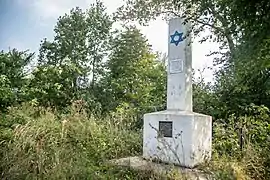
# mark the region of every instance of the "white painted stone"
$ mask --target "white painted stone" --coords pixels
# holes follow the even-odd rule
[[[192,52],[190,43],[191,41],[191,37],[185,38],[189,29],[189,25],[183,25],[180,18],[170,19],[169,26],[169,42],[168,46],[169,58],[167,92],[167,110],[159,112],[144,114],[143,147],[143,157],[147,159],[157,159],[163,162],[172,163],[191,168],[210,159],[211,157],[212,131],[212,118],[209,116],[192,112],[192,59],[191,52]],[[160,131],[159,127],[160,121],[165,122],[172,122],[172,137],[163,137],[158,135]],[[175,44],[171,43],[171,37],[175,32],[179,32],[177,34],[183,33],[184,40]]]
[[[144,118],[143,147],[143,157],[147,159],[157,159],[163,162],[177,164],[186,167],[193,167],[205,161],[210,159],[211,155],[212,133],[212,120],[211,116],[191,112],[183,111],[175,111],[168,110],[164,111],[158,112],[153,113],[145,114]],[[158,137],[159,125],[159,121],[165,121],[173,123],[172,137]]]
[[[192,52],[190,42],[191,44],[191,36],[187,36],[188,30],[188,26],[182,25],[182,21],[180,18],[170,19],[169,25],[168,50],[168,75],[167,80],[168,78],[167,85],[167,110],[175,110],[192,111]],[[180,42],[177,46],[171,42],[170,44],[171,39],[170,35],[172,35],[176,32],[183,33],[184,41]],[[176,68],[180,66],[180,69]],[[179,69],[178,71],[174,69]]]

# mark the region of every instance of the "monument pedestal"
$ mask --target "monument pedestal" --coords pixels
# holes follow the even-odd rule
[[[191,46],[192,42],[190,32],[192,24],[184,22],[184,19],[178,18],[174,18],[169,21],[168,49],[167,94],[167,110],[165,111],[150,113],[144,115],[143,150],[143,157],[146,159],[156,159],[162,162],[176,164],[182,166],[191,168],[210,159],[211,157],[212,131],[212,118],[209,116],[192,112],[192,48]]]
[[[146,159],[154,159],[159,160],[166,163],[171,163],[182,166],[191,168],[210,159],[211,157],[212,131],[212,120],[211,116],[186,111],[170,110],[164,111],[145,114],[144,117],[143,144],[143,157]]]

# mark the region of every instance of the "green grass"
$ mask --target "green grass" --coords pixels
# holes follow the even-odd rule
[[[41,116],[37,117],[32,116],[28,117],[24,124],[18,125],[14,128],[12,137],[9,141],[5,140],[5,151],[3,151],[3,157],[1,161],[2,177],[8,179],[85,179],[98,178],[102,175],[103,169],[102,165],[106,160],[133,155],[138,155],[141,151],[141,137],[140,133],[125,129],[118,125],[113,124],[111,120],[98,120],[93,118],[89,118],[84,112],[80,113],[74,112],[61,117],[50,111],[45,111]],[[13,112],[15,115],[8,118],[14,118],[23,117],[24,114],[21,109]]]
[[[9,128],[2,129],[1,134],[1,156],[0,161],[1,179],[65,179],[128,179],[163,179],[165,178],[150,172],[142,172],[133,170],[126,168],[113,167],[106,165],[108,160],[131,156],[137,156],[142,154],[142,132],[132,130],[127,124],[123,123],[123,118],[128,117],[121,115],[121,123],[118,122],[118,117],[114,115],[113,118],[109,118],[98,119],[91,117],[83,111],[79,112],[73,108],[70,113],[64,115],[50,110],[38,109],[38,114],[36,108],[27,105],[17,108],[12,108],[7,115],[2,117],[1,124],[9,124]],[[250,156],[248,159],[236,160],[232,158],[214,156],[212,161],[200,168],[207,172],[211,172],[216,179],[235,179],[239,180],[246,179],[250,179],[249,168],[260,163],[258,162],[254,163],[255,156]],[[172,173],[165,179],[179,179],[179,176]]]

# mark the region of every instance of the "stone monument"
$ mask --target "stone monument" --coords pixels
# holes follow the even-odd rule
[[[182,18],[174,18],[169,21],[168,52],[169,57],[168,64],[167,91],[167,110],[163,111],[146,114],[144,116],[143,145],[143,158],[151,160],[152,159],[158,160],[165,163],[170,163],[191,168],[210,159],[211,157],[212,135],[212,117],[202,114],[194,113],[192,109],[192,59],[191,36],[187,36],[189,29],[189,24],[184,25]]]

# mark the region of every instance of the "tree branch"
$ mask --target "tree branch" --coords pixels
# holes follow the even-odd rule
[[[224,30],[223,34],[227,40],[230,51],[231,52],[235,51],[234,50],[235,45],[233,41],[232,35],[228,29],[225,29],[228,27],[228,23],[226,19],[221,16],[220,14],[216,13],[215,9],[212,9],[214,8],[210,6],[209,8],[208,8],[211,13],[221,22],[222,26],[223,28],[224,26]]]
[[[198,22],[200,24],[205,25],[203,26],[208,26],[214,29],[215,29],[223,34],[224,34],[223,30],[219,27],[214,26],[213,24],[209,24],[209,22],[204,22],[200,20],[198,19],[200,18],[187,18],[187,20],[192,20]],[[181,17],[183,18],[181,15],[171,10],[166,10],[168,11],[162,11],[159,13],[157,13],[157,15],[166,14],[172,14],[177,17]]]

